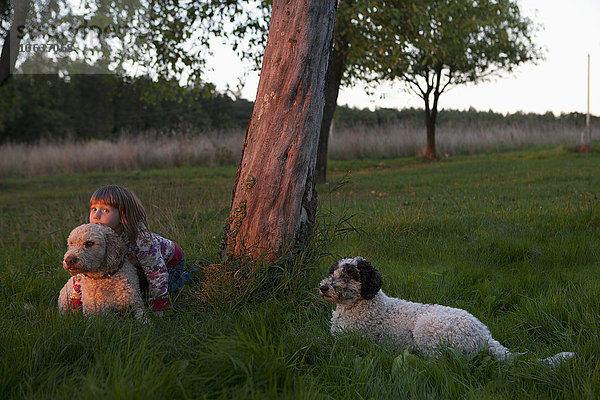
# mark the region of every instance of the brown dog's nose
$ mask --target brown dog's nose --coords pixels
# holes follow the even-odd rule
[[[328,291],[329,287],[326,285],[321,285],[319,289],[320,289],[320,292],[324,293]]]
[[[68,267],[72,266],[78,262],[78,258],[74,255],[70,255],[64,258],[64,262]]]

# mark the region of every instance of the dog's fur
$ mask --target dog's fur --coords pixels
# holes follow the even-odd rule
[[[461,351],[466,354],[476,354],[483,350],[494,357],[501,360],[513,356],[510,351],[493,338],[488,328],[474,316],[464,310],[440,305],[416,303],[386,296],[380,289],[382,285],[382,278],[378,270],[361,257],[341,259],[332,265],[328,276],[320,283],[319,294],[327,301],[337,304],[331,320],[331,333],[335,335],[345,330],[356,331],[377,341],[388,341],[400,348],[407,348],[411,351],[419,351],[428,357],[436,357],[442,348],[446,347]],[[542,360],[554,365],[564,359],[571,358],[574,354],[565,352]]]
[[[138,275],[135,266],[129,262],[125,256],[126,250],[125,244],[111,228],[100,224],[85,224],[73,229],[68,238],[68,249],[63,258],[63,266],[72,276],[60,291],[58,306],[61,313],[65,313],[70,307],[70,295],[73,291],[73,276],[78,274],[82,275],[81,284],[81,294],[82,310],[85,315],[91,315],[113,311],[118,311],[132,308],[136,318],[143,322],[147,321],[144,311],[144,303],[141,295]]]

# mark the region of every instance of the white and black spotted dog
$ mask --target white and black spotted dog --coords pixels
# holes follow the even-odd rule
[[[390,342],[399,348],[422,352],[426,357],[434,357],[445,347],[461,351],[465,354],[476,354],[483,350],[497,359],[502,360],[515,355],[493,338],[487,326],[465,310],[434,304],[421,304],[387,296],[381,289],[382,277],[378,270],[362,257],[343,258],[333,264],[329,271],[329,275],[320,284],[319,292],[323,299],[336,305],[331,321],[331,333],[335,335],[345,330],[356,331],[377,341]],[[553,365],[563,360],[573,357],[574,353],[564,352],[542,360]]]

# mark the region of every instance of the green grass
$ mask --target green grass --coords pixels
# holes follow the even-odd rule
[[[454,157],[431,163],[411,158],[330,162],[330,184],[318,187],[320,205],[314,248],[286,262],[279,272],[279,284],[265,283],[267,289],[218,303],[197,294],[208,275],[200,272],[177,300],[171,312],[147,326],[138,324],[131,315],[85,318],[80,315],[59,316],[56,305],[58,293],[68,277],[60,265],[67,235],[74,226],[86,222],[89,196],[99,186],[115,182],[133,189],[146,205],[152,230],[178,241],[189,260],[217,261],[222,226],[228,214],[235,167],[197,168],[78,174],[38,179],[7,178],[0,180],[0,398],[60,399],[65,398],[172,398],[431,399],[600,398],[600,251],[600,153],[577,154],[560,147],[541,147],[518,152]],[[332,308],[317,296],[318,283],[334,260],[346,255],[364,255],[383,272],[385,293],[415,301],[436,303],[465,308],[488,325],[495,338],[513,350],[528,353],[513,362],[497,362],[483,355],[469,358],[450,352],[431,362],[351,334],[333,339],[327,329]],[[574,360],[552,369],[534,360],[566,350],[578,353]]]

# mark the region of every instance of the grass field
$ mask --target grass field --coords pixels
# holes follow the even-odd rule
[[[579,154],[554,146],[504,153],[457,156],[429,163],[413,158],[330,162],[330,184],[319,186],[319,214],[312,247],[278,265],[275,282],[258,273],[249,277],[242,291],[231,290],[226,283],[237,283],[208,269],[198,273],[163,319],[154,318],[149,326],[137,324],[131,315],[87,319],[79,315],[59,316],[56,306],[57,294],[68,277],[60,265],[67,235],[74,226],[86,222],[89,195],[101,185],[115,183],[129,187],[139,195],[148,210],[151,230],[176,240],[185,251],[188,262],[198,260],[215,263],[223,225],[229,206],[236,167],[190,167],[63,175],[43,178],[8,177],[0,179],[0,397],[18,399],[106,398],[117,399],[209,398],[388,399],[493,399],[600,398],[600,152]],[[383,273],[385,293],[411,300],[465,308],[489,326],[495,338],[515,352],[528,352],[513,362],[497,362],[484,355],[469,358],[449,352],[432,362],[351,334],[333,339],[327,330],[332,307],[317,296],[318,283],[334,260],[347,255],[365,255]],[[561,351],[575,351],[577,357],[554,369],[534,361]]]

